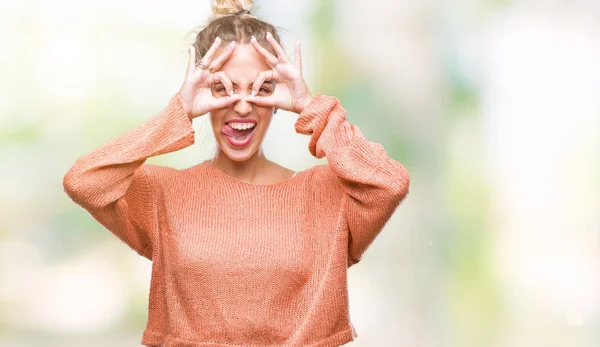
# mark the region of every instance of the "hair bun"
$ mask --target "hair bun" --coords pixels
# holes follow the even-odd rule
[[[213,14],[218,16],[221,15],[226,15],[237,14],[241,11],[249,11],[253,4],[254,0],[215,0],[212,7]]]

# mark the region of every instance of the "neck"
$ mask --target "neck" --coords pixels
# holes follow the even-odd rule
[[[253,183],[259,180],[269,162],[265,156],[261,148],[251,157],[244,161],[232,161],[224,152],[219,149],[215,157],[210,161],[216,168],[233,177],[240,180]]]

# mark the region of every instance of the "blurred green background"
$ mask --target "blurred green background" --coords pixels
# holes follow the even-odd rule
[[[348,111],[348,119],[361,128],[368,139],[382,143],[392,157],[403,163],[411,172],[411,192],[359,264],[349,270],[351,319],[359,335],[353,346],[479,347],[484,346],[600,346],[600,1],[576,1],[459,1],[257,0],[253,13],[281,28],[282,37],[289,54],[296,40],[302,40],[305,76],[313,92],[337,96]],[[3,1],[0,5],[0,325],[0,346],[138,346],[145,326],[151,263],[135,254],[68,199],[62,189],[62,177],[77,158],[158,113],[182,84],[187,60],[186,46],[194,40],[193,32],[208,16],[211,1],[25,1]],[[307,153],[308,138],[294,133],[295,115],[282,112],[275,117],[264,144],[267,156],[297,171],[321,163]],[[207,117],[195,120],[196,145],[148,162],[183,168],[210,157],[215,147]]]

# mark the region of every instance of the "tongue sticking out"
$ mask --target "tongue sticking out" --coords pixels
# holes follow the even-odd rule
[[[225,124],[222,128],[222,133],[228,136],[241,139],[241,138],[245,138],[247,136],[253,131],[255,127],[254,127],[250,129],[240,130],[234,129],[227,124]]]

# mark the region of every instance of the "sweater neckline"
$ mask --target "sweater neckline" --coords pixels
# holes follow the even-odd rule
[[[272,183],[264,184],[252,183],[240,180],[226,173],[214,166],[211,162],[207,160],[202,163],[201,165],[208,167],[209,170],[215,172],[215,174],[227,180],[237,184],[249,186],[254,187],[273,187],[286,184],[295,180],[299,179],[303,174],[307,172],[307,170],[302,171],[298,171],[291,177]]]

